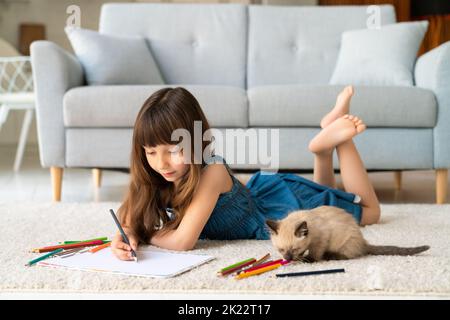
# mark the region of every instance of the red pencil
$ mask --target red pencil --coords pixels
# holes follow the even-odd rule
[[[102,245],[104,241],[100,240],[94,240],[96,241],[86,242],[76,243],[74,244],[60,245],[45,247],[43,248],[33,249],[32,252],[39,253],[54,251],[54,250],[62,248],[63,249],[70,249],[74,248],[91,246]]]

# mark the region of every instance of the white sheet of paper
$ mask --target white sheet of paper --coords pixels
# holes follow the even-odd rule
[[[212,256],[184,253],[162,251],[155,249],[140,250],[137,252],[138,262],[120,260],[113,255],[111,248],[107,248],[95,253],[86,252],[65,258],[55,257],[36,263],[40,266],[53,267],[59,267],[79,270],[103,272],[137,276],[161,278],[171,277],[187,271],[215,258]]]

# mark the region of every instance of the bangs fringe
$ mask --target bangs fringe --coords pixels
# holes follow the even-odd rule
[[[151,108],[147,110],[137,122],[136,130],[136,141],[140,146],[155,147],[162,144],[177,144],[181,141],[171,141],[171,135],[176,129],[185,128],[186,124],[179,120],[181,119],[170,113],[169,108],[162,104],[160,108]]]

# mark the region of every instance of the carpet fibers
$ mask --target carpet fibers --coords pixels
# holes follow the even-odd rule
[[[37,256],[29,251],[33,248],[55,244],[61,241],[75,239],[86,239],[116,234],[116,228],[108,212],[109,208],[117,209],[120,203],[25,203],[21,204],[0,203],[0,224],[2,228],[0,235],[0,293],[25,293],[29,292],[56,293],[192,293],[221,294],[316,295],[399,296],[417,296],[450,297],[450,205],[382,205],[382,218],[379,224],[362,228],[363,234],[370,243],[403,246],[431,245],[431,249],[419,255],[407,257],[391,256],[370,256],[347,261],[332,261],[309,264],[296,263],[285,266],[281,269],[246,279],[220,278],[216,276],[216,271],[225,266],[249,257],[258,258],[269,252],[275,257],[280,257],[269,241],[244,240],[234,241],[199,241],[193,253],[213,255],[216,259],[191,271],[169,279],[158,279],[47,268],[39,266],[25,267],[25,263]],[[345,268],[345,273],[289,278],[275,278],[274,273],[319,270]]]

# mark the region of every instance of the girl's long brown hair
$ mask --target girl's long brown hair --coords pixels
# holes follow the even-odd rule
[[[160,89],[151,95],[144,103],[136,118],[133,135],[130,170],[131,179],[128,191],[124,201],[118,211],[121,223],[131,229],[131,230],[141,243],[150,243],[150,239],[158,229],[162,228],[163,232],[175,229],[179,224],[186,209],[192,200],[196,188],[200,179],[201,169],[205,164],[203,157],[200,164],[194,163],[194,121],[202,121],[202,136],[210,127],[208,122],[198,102],[190,92],[182,87]],[[162,144],[179,144],[171,140],[171,136],[174,130],[182,128],[189,130],[191,137],[191,159],[187,173],[182,177],[176,190],[174,184],[166,180],[158,173],[151,168],[147,161],[144,147],[155,147]],[[169,219],[165,211],[165,207],[171,207],[175,216],[174,220]],[[209,142],[202,139],[202,155]]]

